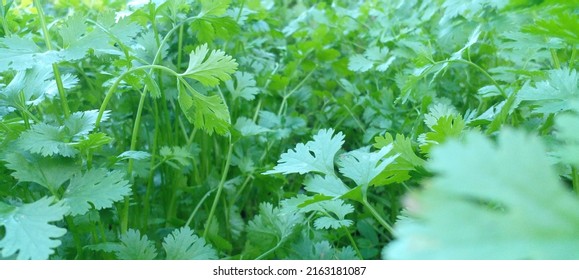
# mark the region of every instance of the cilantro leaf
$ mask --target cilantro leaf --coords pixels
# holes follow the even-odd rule
[[[19,206],[13,206],[0,201],[0,226],[5,227],[5,234],[0,243],[0,250],[2,257],[7,257],[17,253],[17,259],[48,259],[49,256],[54,253],[54,248],[59,247],[62,241],[55,239],[63,236],[67,230],[53,225],[49,222],[59,221],[68,210],[62,203],[53,204],[53,198],[45,197],[32,203]]]
[[[392,145],[382,147],[380,150],[373,152],[369,152],[369,147],[349,152],[340,156],[339,165],[340,166],[339,171],[345,176],[351,179],[359,186],[368,186],[372,180],[386,168],[390,164],[399,156],[397,154],[387,158],[383,157],[392,150]]]
[[[384,185],[403,182],[411,178],[410,171],[416,170],[416,168],[424,165],[425,161],[416,155],[412,147],[411,138],[407,138],[400,134],[397,134],[395,140],[391,134],[387,133],[384,136],[376,137],[374,147],[381,148],[389,145],[393,145],[392,150],[386,155],[393,156],[395,153],[400,155],[380,173],[372,182],[377,185]]]
[[[43,156],[61,155],[67,157],[73,157],[78,152],[66,142],[68,140],[65,132],[61,129],[63,128],[41,123],[31,126],[31,129],[22,133],[19,139],[18,144],[21,149],[42,155]]]
[[[456,138],[460,136],[463,132],[465,125],[464,121],[460,115],[446,115],[438,118],[436,124],[431,127],[433,131],[425,133],[420,135],[418,139],[422,153],[429,153],[430,149],[434,146],[443,143],[451,138]]]
[[[579,242],[576,237],[579,233],[579,199],[564,189],[554,171],[539,139],[514,130],[505,130],[499,132],[497,144],[478,133],[467,134],[464,144],[457,141],[450,141],[432,150],[431,161],[428,166],[436,175],[427,188],[408,197],[405,203],[408,210],[407,217],[397,223],[395,230],[398,239],[384,249],[384,257],[399,259],[576,259],[579,255]]]
[[[189,121],[198,127],[204,129],[210,136],[214,131],[222,136],[229,132],[230,118],[229,111],[222,98],[218,95],[206,96],[192,89],[189,89],[191,96],[181,85],[179,92],[178,98],[180,106]]]
[[[325,176],[316,175],[306,178],[304,184],[307,191],[320,194],[334,198],[340,197],[345,194],[350,190],[339,178],[332,176]]]
[[[310,141],[305,144],[300,143],[293,149],[288,150],[287,152],[281,155],[280,159],[274,169],[266,172],[263,174],[274,174],[278,173],[287,174],[295,173],[304,174],[310,172],[320,172],[327,175],[334,175],[334,159],[336,154],[339,150],[344,142],[344,135],[340,131],[334,136],[334,129],[322,129],[313,137],[313,141]]]
[[[115,171],[109,172],[105,169],[92,169],[81,175],[77,174],[71,178],[70,183],[63,196],[63,200],[70,208],[70,215],[83,215],[93,207],[98,210],[111,207],[113,203],[122,200],[124,196],[129,195],[131,191],[130,186],[128,181],[124,179],[124,174],[119,171]]]
[[[210,245],[206,245],[205,240],[195,235],[191,229],[187,227],[176,229],[168,236],[164,238],[163,246],[166,252],[166,256],[167,260],[212,260],[217,259],[217,253]]]
[[[232,57],[219,50],[213,50],[210,54],[207,45],[208,44],[203,44],[191,52],[188,68],[186,70],[181,76],[187,77],[198,81],[207,86],[214,86],[218,85],[219,81],[225,81],[231,79],[230,75],[236,71],[238,65]]]
[[[529,85],[528,83],[521,89],[517,96],[520,100],[532,102],[533,112],[546,114],[557,113],[562,111],[566,111],[571,109],[569,100],[579,99],[579,75],[575,69],[571,70],[567,68],[550,70],[549,73],[549,79],[546,81],[537,82],[534,87]]]
[[[325,216],[317,218],[314,223],[315,229],[339,229],[342,227],[347,227],[353,224],[352,220],[346,219],[345,218],[346,215],[354,211],[354,207],[349,204],[345,204],[343,200],[338,199],[336,200],[327,200],[312,204],[304,207],[303,211],[308,212],[314,210],[325,214]]]
[[[10,153],[6,155],[5,160],[7,163],[5,166],[15,171],[11,175],[21,182],[34,182],[52,191],[56,191],[65,182],[71,178],[74,173],[78,172],[79,166],[76,161],[70,158],[52,157],[48,158],[37,155],[25,153]]]
[[[274,208],[272,204],[268,203],[261,203],[259,206],[259,214],[249,221],[246,229],[249,242],[258,247],[265,250],[268,250],[275,247],[279,243],[285,242],[289,236],[293,234],[296,227],[300,222],[302,220],[303,216],[294,212],[284,212],[283,209],[278,208]]]
[[[140,231],[134,229],[130,229],[125,233],[120,236],[121,245],[120,243],[115,249],[117,258],[123,260],[151,260],[155,259],[158,254],[153,242],[149,240],[147,236],[145,235],[141,237]]]
[[[231,93],[234,100],[240,97],[246,100],[253,100],[259,92],[258,88],[256,86],[256,82],[254,77],[252,74],[243,72],[237,72],[234,74],[236,82],[235,87],[232,80],[228,80],[225,84],[227,88]]]
[[[238,118],[235,125],[234,124],[235,129],[239,131],[244,136],[251,136],[260,134],[271,131],[270,129],[260,126],[254,123],[251,119],[243,117],[239,117],[241,118]]]
[[[31,40],[14,36],[9,37],[0,38],[0,72],[4,72],[10,70],[20,71],[32,68],[39,63],[50,65],[61,60],[61,58],[56,51],[43,51]]]
[[[206,16],[219,16],[224,15],[226,11],[230,4],[231,0],[202,0],[200,1],[202,6],[201,15]]]

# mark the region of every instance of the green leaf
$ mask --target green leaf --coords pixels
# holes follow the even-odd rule
[[[383,157],[392,150],[392,145],[388,145],[375,152],[369,152],[369,147],[357,150],[351,151],[340,156],[339,165],[340,166],[339,171],[345,176],[353,180],[358,185],[366,186],[391,163],[399,156],[395,155],[385,158]]]
[[[344,135],[340,132],[334,135],[334,129],[322,129],[313,137],[313,141],[310,141],[305,144],[300,143],[293,149],[288,150],[286,153],[282,154],[280,159],[274,169],[266,172],[263,174],[274,174],[278,173],[287,174],[295,173],[304,174],[310,172],[320,172],[327,175],[334,175],[334,159],[336,154],[339,150],[344,142]]]
[[[346,219],[345,218],[346,215],[354,211],[354,207],[349,204],[344,204],[344,201],[340,199],[336,200],[329,200],[323,201],[313,204],[304,207],[303,211],[307,212],[312,211],[317,211],[325,214],[325,216],[315,219],[314,225],[316,229],[339,229],[343,227],[347,227],[353,224],[352,220]]]
[[[529,85],[529,83],[525,84],[518,93],[517,97],[523,101],[528,101],[532,102],[533,112],[538,113],[547,114],[556,113],[572,109],[569,101],[575,99],[579,99],[579,75],[575,69],[571,70],[567,68],[550,70],[548,81],[537,82],[534,87]]]
[[[195,235],[191,229],[187,227],[184,227],[179,229],[175,229],[171,234],[164,239],[163,246],[166,252],[166,256],[167,260],[213,260],[217,259],[217,253],[210,245],[206,245],[205,240]]]
[[[0,243],[0,250],[2,257],[7,257],[17,253],[17,259],[23,260],[30,259],[48,259],[49,256],[54,253],[54,248],[60,246],[61,241],[56,239],[61,237],[66,233],[66,229],[60,228],[49,223],[62,220],[63,216],[68,210],[62,203],[53,204],[53,198],[44,197],[32,203],[19,206],[13,206],[0,202],[0,226],[4,226],[5,234]]]
[[[260,126],[254,123],[251,119],[243,117],[239,117],[237,120],[235,126],[234,124],[235,129],[239,131],[243,136],[252,136],[260,134],[271,131],[270,129]]]
[[[348,69],[352,71],[359,72],[365,72],[369,70],[373,67],[373,61],[372,61],[368,59],[364,56],[360,54],[356,54],[351,57],[350,58],[348,65]]]
[[[201,0],[202,9],[200,14],[203,16],[219,16],[224,15],[226,11],[230,4],[231,0]]]
[[[249,221],[247,227],[246,227],[248,240],[254,245],[264,250],[269,250],[278,244],[278,242],[284,242],[293,233],[296,226],[302,222],[303,216],[294,212],[284,212],[284,210],[279,208],[274,208],[272,204],[266,203],[261,203],[259,206],[259,214]]]
[[[14,36],[8,37],[0,38],[0,72],[4,72],[10,70],[20,71],[32,68],[39,63],[46,65],[50,65],[61,60],[60,55],[55,51],[42,51],[32,40]]]
[[[18,141],[18,145],[21,149],[44,156],[61,155],[65,157],[72,157],[76,155],[77,151],[66,142],[68,139],[67,134],[62,128],[42,123],[40,123],[31,127],[31,129],[22,133]]]
[[[190,166],[194,159],[195,155],[185,147],[173,146],[174,147],[163,146],[160,150],[160,155],[166,160],[177,163],[177,165],[172,166],[180,170],[183,166]]]
[[[408,210],[407,217],[399,221],[395,227],[396,240],[384,249],[384,257],[399,259],[577,259],[579,255],[579,200],[561,185],[559,177],[553,170],[551,164],[539,139],[514,130],[504,130],[499,133],[497,144],[478,133],[467,134],[464,144],[454,140],[433,149],[428,166],[436,175],[422,191],[414,193],[405,200],[405,205]]]
[[[10,153],[6,156],[5,160],[7,163],[5,166],[15,171],[11,175],[21,182],[33,182],[45,187],[51,191],[56,191],[65,182],[71,178],[74,173],[78,172],[79,166],[77,162],[72,159],[55,157],[47,158],[32,154]]]
[[[396,158],[393,163],[389,164],[379,175],[375,177],[372,183],[376,185],[384,185],[403,182],[411,178],[410,173],[411,171],[416,170],[417,167],[421,167],[425,164],[424,160],[416,155],[412,146],[411,138],[407,138],[400,134],[396,135],[395,141],[390,133],[387,133],[383,136],[376,137],[374,147],[377,148],[381,148],[389,145],[393,145],[392,149],[386,156],[392,156],[396,154],[400,154]]]
[[[125,233],[120,236],[121,243],[116,249],[116,255],[118,259],[125,260],[153,260],[157,256],[157,252],[153,242],[148,240],[148,238],[145,234],[142,238],[139,231],[134,229],[130,229]]]
[[[232,57],[227,55],[222,50],[213,50],[210,54],[207,45],[208,44],[203,44],[190,53],[190,58],[188,68],[181,76],[182,76],[197,80],[206,86],[214,86],[218,85],[219,81],[225,81],[231,79],[230,75],[234,73],[238,65]]]
[[[236,83],[234,87],[233,80],[228,80],[225,84],[227,88],[231,93],[234,100],[240,97],[244,98],[246,100],[253,100],[260,90],[256,86],[256,82],[254,77],[252,74],[243,72],[237,72],[234,74]]]
[[[325,176],[315,175],[310,177],[306,178],[304,184],[307,191],[320,194],[334,198],[340,197],[345,194],[349,191],[348,187],[338,178],[333,176]]]
[[[555,121],[555,127],[557,131],[556,136],[563,144],[558,146],[555,152],[563,162],[574,165],[576,169],[579,168],[579,101],[572,104],[574,111],[574,115],[570,112],[558,115]]]
[[[431,127],[433,131],[425,133],[420,135],[418,139],[422,153],[429,153],[432,147],[439,144],[443,143],[449,139],[453,138],[457,138],[462,135],[465,125],[464,121],[460,115],[449,115],[438,118],[436,124]]]
[[[178,99],[181,108],[185,114],[188,120],[196,126],[204,130],[211,135],[214,131],[222,136],[229,132],[230,120],[229,111],[222,98],[218,95],[208,96],[201,94],[191,88],[189,91],[192,95],[191,95],[182,87],[180,87]]]
[[[64,123],[64,127],[66,130],[68,137],[76,137],[85,136],[89,134],[95,127],[96,121],[98,114],[98,110],[89,110],[91,111],[74,112]],[[101,118],[101,122],[106,121],[109,117],[109,111],[105,111]]]
[[[129,195],[131,190],[128,180],[123,179],[126,175],[119,171],[114,171],[110,172],[105,169],[92,169],[81,175],[77,174],[71,178],[70,183],[63,196],[62,200],[69,206],[71,215],[83,215],[93,207],[98,210],[111,207],[113,203],[122,200],[124,196]]]

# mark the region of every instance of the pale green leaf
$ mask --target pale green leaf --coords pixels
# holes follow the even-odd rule
[[[304,184],[307,191],[320,194],[334,198],[337,198],[345,194],[350,191],[348,187],[338,178],[333,176],[325,176],[315,175],[310,177],[306,178]]]
[[[260,126],[254,123],[251,119],[243,117],[239,117],[241,118],[238,118],[234,127],[237,130],[244,136],[252,136],[260,134],[271,131],[270,129]]]
[[[349,152],[340,156],[339,165],[340,166],[339,171],[345,176],[351,179],[359,186],[366,186],[390,164],[395,160],[398,155],[394,155],[386,158],[383,157],[392,150],[392,145],[382,147],[380,150],[373,152],[369,152],[369,148],[365,148]]]
[[[114,171],[110,172],[105,169],[92,169],[81,175],[77,175],[73,176],[68,187],[65,192],[62,199],[69,207],[71,215],[83,215],[93,207],[98,210],[111,207],[113,203],[122,200],[124,196],[129,195],[131,191],[130,186],[128,181],[124,179],[124,174],[119,171]]]
[[[253,100],[260,90],[256,86],[256,82],[254,77],[252,74],[243,72],[237,72],[234,74],[236,82],[234,86],[233,80],[226,81],[225,85],[232,95],[234,100],[240,97],[246,100]]]
[[[74,173],[78,172],[80,166],[76,161],[70,158],[51,157],[49,158],[37,155],[24,153],[10,153],[6,155],[5,160],[7,163],[5,166],[15,171],[11,175],[21,182],[34,182],[53,191],[59,189],[62,184],[71,178]]]
[[[17,259],[23,260],[32,259],[48,259],[50,255],[54,253],[54,248],[60,246],[61,241],[57,239],[66,234],[66,229],[61,228],[49,223],[62,220],[63,216],[69,210],[61,203],[53,204],[53,198],[44,197],[32,203],[19,206],[13,206],[0,202],[0,226],[4,226],[5,234],[0,241],[0,250],[2,257],[7,257],[17,253]]]
[[[211,246],[207,244],[203,238],[199,238],[191,229],[187,227],[176,229],[168,236],[164,238],[163,246],[166,252],[166,256],[167,260],[212,260],[217,259],[217,253]]]
[[[157,256],[157,252],[153,242],[149,240],[146,235],[142,236],[138,230],[130,229],[120,237],[121,244],[116,249],[116,255],[118,259],[125,260],[153,260]]]
[[[514,130],[504,130],[499,133],[497,144],[477,132],[468,134],[464,142],[450,141],[432,150],[429,168],[436,175],[422,191],[413,194],[406,199],[407,217],[399,221],[395,227],[396,240],[384,250],[384,257],[399,259],[577,259],[579,255],[579,199],[561,185],[559,176],[555,173],[539,139]]]
[[[293,149],[288,150],[286,153],[282,154],[280,159],[274,169],[266,172],[263,174],[274,174],[278,173],[287,174],[295,173],[304,174],[310,172],[320,172],[327,175],[334,175],[334,159],[336,154],[339,150],[344,142],[344,135],[340,132],[334,135],[334,129],[322,129],[313,137],[313,141],[310,141],[305,144],[300,143]]]

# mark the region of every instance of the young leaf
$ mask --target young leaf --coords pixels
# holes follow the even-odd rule
[[[372,183],[376,185],[384,185],[403,182],[411,178],[410,172],[424,165],[425,161],[416,155],[413,149],[410,138],[407,138],[400,134],[397,134],[395,140],[391,134],[387,133],[384,136],[376,137],[374,147],[377,148],[381,148],[389,145],[393,145],[392,150],[387,155],[392,157],[395,153],[400,155],[395,159],[393,163],[389,164],[379,175],[375,177]]]
[[[108,172],[106,169],[92,169],[81,175],[77,174],[71,178],[70,183],[63,196],[63,201],[69,206],[71,215],[83,215],[93,207],[98,210],[111,207],[113,203],[122,200],[124,196],[129,195],[131,191],[130,186],[128,181],[124,179],[124,173],[117,171]]]
[[[344,142],[344,135],[340,132],[334,135],[334,129],[322,129],[313,137],[313,141],[310,141],[305,144],[300,143],[293,149],[288,150],[286,153],[282,154],[280,159],[274,169],[266,172],[263,174],[274,174],[278,173],[287,174],[295,173],[304,174],[310,172],[320,172],[327,175],[334,175],[334,158]]]
[[[232,57],[227,55],[222,50],[213,50],[210,54],[207,45],[208,44],[203,44],[191,52],[188,68],[181,76],[187,77],[198,81],[207,86],[214,86],[218,85],[219,81],[225,81],[230,79],[232,73],[234,73],[238,65]]]
[[[163,246],[166,252],[166,256],[167,260],[212,260],[217,259],[217,253],[210,245],[206,245],[205,239],[196,236],[191,229],[187,227],[184,227],[179,229],[175,229],[171,234],[164,239]]]
[[[50,65],[61,60],[61,58],[57,51],[47,51],[43,52],[31,39],[27,39],[14,36],[9,37],[0,38],[0,72],[4,72],[10,70],[20,71],[32,68],[39,63],[46,65]]]
[[[23,260],[30,259],[48,259],[49,256],[54,253],[54,248],[60,246],[61,241],[56,239],[66,234],[66,230],[50,224],[50,222],[59,221],[68,210],[62,203],[53,204],[53,198],[44,197],[32,203],[19,206],[14,206],[0,202],[0,226],[5,227],[5,234],[0,243],[0,250],[2,257],[7,257],[17,253],[17,259]]]
[[[449,115],[438,118],[436,124],[431,127],[433,131],[425,133],[420,135],[418,139],[422,153],[429,153],[430,149],[434,146],[443,143],[447,140],[451,138],[456,138],[460,136],[463,132],[465,125],[464,121],[460,115],[452,116],[454,115]]]
[[[178,98],[179,103],[188,120],[196,126],[205,130],[210,136],[214,131],[220,135],[224,135],[229,132],[230,118],[229,112],[221,97],[217,95],[210,96],[206,96],[190,89],[192,96],[182,87],[180,87]]]
[[[153,242],[148,240],[148,238],[145,234],[142,238],[139,230],[130,229],[120,237],[121,244],[116,248],[116,255],[118,259],[125,260],[153,260],[157,256],[157,252]]]
[[[577,259],[579,255],[579,201],[575,195],[564,189],[555,173],[539,139],[509,129],[499,132],[497,144],[478,133],[467,134],[464,144],[454,141],[450,141],[432,150],[429,168],[437,175],[425,189],[408,197],[405,202],[409,217],[399,221],[394,229],[398,239],[385,248],[383,257],[399,259]]]
[[[259,214],[255,216],[253,220],[249,221],[247,227],[246,226],[248,241],[257,246],[258,246],[264,250],[268,250],[276,246],[278,242],[283,242],[293,233],[296,226],[301,223],[302,215],[292,212],[285,212],[279,208],[274,208],[270,203],[262,203],[259,207]]]

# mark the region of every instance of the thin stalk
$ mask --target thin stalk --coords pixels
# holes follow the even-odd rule
[[[555,49],[550,49],[550,53],[553,61],[554,66],[556,69],[560,69],[561,67],[559,59]]]
[[[203,236],[207,240],[207,235],[209,231],[212,221],[214,217],[216,208],[221,196],[224,186],[225,182],[227,178],[231,162],[233,147],[233,143],[230,135],[229,142],[228,151],[221,179],[217,188],[217,192],[212,205],[207,221]]]
[[[573,69],[575,64],[575,60],[577,52],[577,49],[575,48],[573,48],[570,59],[569,64],[569,69]]]
[[[72,234],[75,246],[77,251],[77,255],[76,258],[80,257],[79,256],[82,252],[82,244],[78,235],[78,231],[75,224],[74,225],[73,219],[69,216],[65,216],[65,220]]]
[[[68,103],[61,76],[57,64],[53,62],[52,67],[61,103],[62,108],[65,118],[68,118],[70,115],[70,110],[68,106]],[[47,49],[50,51],[52,50],[52,45],[44,14],[39,0],[33,0],[33,3],[37,10],[38,15],[40,20],[44,38]]]
[[[362,203],[365,207],[369,209],[371,213],[378,222],[393,236],[394,232],[393,227],[384,220],[378,212],[368,201],[367,196],[367,192],[363,191],[362,199]]]
[[[185,227],[189,227],[194,217],[204,202],[210,195],[213,191],[214,190],[209,190],[211,191],[206,192],[204,196],[202,198],[198,203],[197,205],[190,215],[185,225]]]
[[[345,226],[342,226],[342,228],[346,233],[346,234],[358,256],[361,261],[363,259],[363,257],[351,234]]]
[[[131,152],[136,149],[139,131],[141,122],[143,109],[147,94],[146,86],[141,95],[137,111],[135,122],[133,127],[132,136],[130,147]],[[120,215],[121,229],[121,233],[127,232],[128,228],[128,224],[130,208],[130,199],[127,195],[124,200],[123,205],[122,212],[118,214]],[[134,163],[134,161],[131,157],[128,162],[127,173],[132,179],[131,173],[132,174]]]
[[[303,78],[288,94],[284,95],[277,115],[280,116],[285,108],[287,103],[287,99],[297,91],[311,76],[314,73],[315,69],[315,68],[307,74],[306,77]]]

